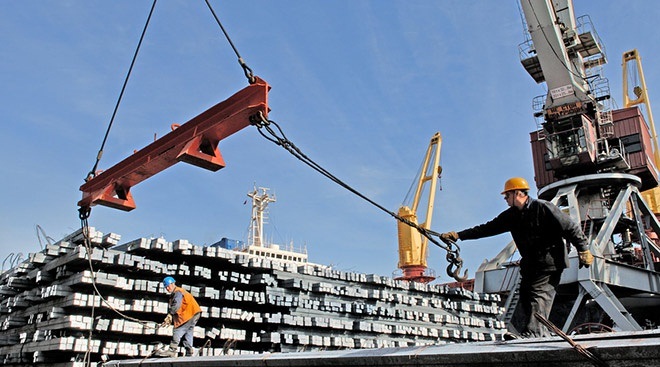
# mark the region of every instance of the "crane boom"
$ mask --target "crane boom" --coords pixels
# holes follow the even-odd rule
[[[589,101],[589,86],[585,77],[585,64],[577,61],[581,58],[580,53],[575,51],[585,48],[580,37],[576,31],[577,25],[571,1],[566,0],[553,2],[541,0],[526,0],[521,2],[525,17],[528,21],[528,30],[531,37],[543,77],[550,92],[546,99],[545,109],[551,109],[555,107],[578,102],[583,103]]]
[[[592,70],[607,62],[596,32],[578,26],[589,24],[588,18],[582,17],[576,20],[571,0],[520,0],[531,39],[524,44],[521,62],[537,83],[546,83],[548,91],[538,116],[544,116],[539,140],[546,139],[547,161],[556,177],[563,178],[579,173],[592,172],[613,168],[619,170],[627,168],[623,152],[617,139],[612,139],[613,131],[610,110],[602,102],[610,98],[606,80]],[[605,84],[604,88],[596,87]]]
[[[650,103],[646,84],[642,67],[641,58],[637,50],[634,49],[623,53],[622,60],[624,108],[628,108],[642,104],[646,107],[646,116],[648,120],[650,137],[653,148],[653,160],[656,170],[660,167],[660,149],[658,145],[658,139]],[[656,187],[642,192],[642,195],[656,217],[660,217],[660,187]],[[639,85],[632,85],[628,82],[632,82]],[[630,95],[631,91],[634,95],[634,97]]]
[[[432,220],[437,183],[441,170],[439,163],[442,138],[439,132],[433,135],[428,146],[420,174],[418,178],[412,206],[401,205],[397,215],[425,229],[430,229]],[[398,279],[417,281],[426,283],[434,280],[436,276],[426,273],[427,261],[428,239],[415,228],[398,220],[399,261],[398,266],[403,272],[403,276]],[[418,223],[417,212],[425,192],[427,196],[425,219],[422,223]],[[428,191],[424,190],[428,184]]]

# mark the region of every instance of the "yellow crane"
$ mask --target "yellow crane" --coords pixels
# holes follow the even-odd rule
[[[635,49],[623,53],[622,61],[623,79],[623,86],[624,108],[636,106],[642,104],[645,106],[653,148],[653,159],[656,169],[660,169],[660,149],[658,145],[658,139],[655,127],[651,108],[641,62],[641,58],[637,50]],[[656,187],[642,192],[643,197],[656,217],[660,217],[660,187]]]
[[[415,194],[411,206],[402,205],[397,212],[400,217],[425,229],[430,229],[432,219],[437,183],[442,169],[439,163],[442,138],[438,131],[431,138],[417,182]],[[398,220],[399,269],[404,273],[399,279],[427,283],[435,279],[434,275],[427,270],[427,259],[428,239],[420,233],[418,229]],[[417,212],[424,193],[427,200],[425,217],[423,223],[418,223]]]

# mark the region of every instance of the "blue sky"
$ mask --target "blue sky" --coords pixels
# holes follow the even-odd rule
[[[438,130],[442,135],[442,190],[438,191],[432,228],[437,231],[459,230],[487,221],[506,208],[499,193],[505,180],[513,175],[533,180],[529,132],[535,129],[531,106],[532,97],[545,94],[545,86],[536,85],[520,64],[517,45],[525,40],[517,1],[366,1],[212,1],[211,3],[247,64],[271,85],[269,116],[305,154],[354,188],[394,212],[400,206],[416,174],[431,136]],[[92,168],[152,1],[63,1],[0,1],[0,124],[1,180],[0,223],[0,261],[19,251],[25,255],[40,250],[35,228],[38,224],[55,240],[80,228],[76,205],[85,174]],[[274,242],[306,246],[312,262],[332,265],[342,270],[389,275],[396,269],[398,257],[395,219],[308,168],[249,127],[219,143],[228,167],[214,173],[181,163],[131,189],[138,207],[129,213],[98,206],[93,208],[89,224],[104,232],[119,233],[123,242],[142,237],[162,236],[171,241],[183,238],[201,246],[223,238],[246,239],[251,206],[243,204],[254,185],[268,187],[276,196],[265,233]],[[248,85],[241,68],[203,1],[161,0],[158,4],[109,137],[99,168],[108,168],[169,131],[170,124],[184,122]],[[659,98],[660,75],[657,69],[660,7],[656,1],[575,1],[576,15],[589,14],[606,48],[609,62],[605,69],[616,105],[621,106],[621,53],[636,47],[642,56],[651,102]],[[510,235],[459,243],[471,277],[482,260],[494,256],[510,239]],[[446,282],[444,252],[431,247],[428,263]]]

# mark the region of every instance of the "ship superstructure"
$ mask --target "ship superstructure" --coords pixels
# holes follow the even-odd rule
[[[247,196],[251,198],[252,204],[250,225],[248,232],[248,240],[246,246],[240,248],[240,250],[252,255],[260,256],[272,259],[291,261],[295,263],[303,264],[308,262],[308,255],[306,249],[296,251],[292,244],[283,249],[281,245],[270,243],[265,239],[264,224],[267,219],[268,205],[276,201],[275,195],[271,195],[268,188],[260,187],[255,187]]]

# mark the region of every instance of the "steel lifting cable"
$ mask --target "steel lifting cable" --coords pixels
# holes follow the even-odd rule
[[[237,49],[220,21],[211,5],[208,0],[205,1],[207,5],[218,25],[222,31],[237,57],[240,65],[243,69],[244,73],[248,80],[250,84],[253,84],[256,80],[251,69],[245,62],[239,53]]]
[[[79,207],[79,217],[81,220],[81,229],[83,234],[84,244],[87,254],[93,287],[96,293],[102,300],[105,305],[123,318],[140,323],[146,327],[158,328],[158,324],[154,327],[146,324],[151,321],[140,320],[124,314],[111,305],[101,293],[98,288],[96,282],[96,276],[92,261],[92,248],[89,236],[89,228],[88,219],[91,212],[91,207]],[[85,181],[88,181],[96,176],[96,172],[106,143],[120,104],[140,49],[142,43],[155,8],[157,0],[154,0],[140,37],[138,44],[135,51],[128,71],[124,81],[117,101],[107,128],[93,168],[86,176]],[[95,307],[92,302],[92,314],[91,312],[92,323],[89,330],[87,351],[84,356],[83,363],[89,367],[91,364],[91,344],[94,327]]]
[[[157,0],[154,0],[144,27],[138,44],[135,51],[128,71],[123,84],[117,101],[100,148],[96,158],[96,161],[92,169],[88,174],[85,181],[89,181],[91,178],[95,177],[99,162],[103,154],[103,150],[120,104],[129,79],[136,60],[143,40],[152,16]]]
[[[157,329],[159,324],[157,322],[155,327],[148,324],[153,323],[153,321],[143,320],[132,317],[125,314],[118,310],[107,301],[107,299],[102,295],[97,286],[96,277],[96,272],[93,266],[92,260],[92,256],[93,248],[91,244],[91,240],[89,237],[89,226],[85,219],[82,224],[82,229],[84,241],[84,245],[87,252],[87,258],[89,267],[91,273],[92,285],[96,293],[101,299],[106,306],[119,315],[128,320],[137,322],[141,324],[146,327],[151,328]]]
[[[116,309],[102,294],[98,288],[96,280],[96,272],[93,266],[92,259],[92,255],[93,249],[89,235],[89,225],[86,219],[81,219],[81,225],[84,245],[87,253],[86,255],[91,275],[92,285],[96,294],[100,297],[102,301],[109,309],[125,319],[139,323],[146,328],[157,329],[162,326],[156,322],[147,320],[143,320],[129,316]],[[94,331],[95,307],[94,302],[92,302],[92,307],[91,316],[92,322],[89,329],[87,349],[84,356],[84,365],[88,367],[91,366],[91,357],[92,339]],[[155,327],[150,324],[155,322]]]
[[[591,361],[592,364],[597,367],[607,367],[608,364],[590,351],[573,341],[571,338],[555,325],[538,312],[534,312],[534,317],[545,326],[566,341],[581,355],[587,359]]]
[[[92,169],[87,175],[85,179],[86,182],[95,177],[101,159],[104,151],[104,147],[106,143],[120,104],[124,94],[126,87],[134,66],[151,19],[157,2],[157,0],[154,0],[140,37],[138,44],[135,51],[128,71],[123,84],[118,98],[99,150],[97,154],[95,163]],[[208,0],[205,1],[214,18],[221,29],[233,50],[238,58],[239,63],[243,69],[246,76],[251,85],[256,81],[251,68],[245,62],[239,53],[233,42],[226,31]],[[91,208],[87,207],[81,207],[79,211],[81,219],[89,217]]]
[[[422,227],[404,218],[382,206],[350,186],[335,176],[318,164],[304,154],[294,143],[287,139],[284,133],[278,124],[271,120],[266,119],[260,111],[259,116],[251,118],[251,124],[256,126],[260,134],[266,139],[283,148],[298,159],[327,178],[361,198],[399,221],[417,229],[420,233],[435,245],[447,251],[446,259],[449,263],[447,270],[447,274],[458,281],[465,281],[467,278],[467,269],[461,277],[460,275],[463,262],[460,256],[460,247],[453,241],[449,241],[441,238],[439,233]],[[436,240],[433,236],[439,237],[444,244]],[[271,127],[275,125],[276,131]]]
[[[146,327],[158,329],[160,326],[157,322],[155,327],[150,325],[151,321],[141,320],[124,314],[111,305],[101,293],[97,287],[96,276],[91,257],[93,251],[89,234],[89,225],[88,221],[91,211],[91,207],[79,207],[79,217],[81,221],[81,227],[92,279],[92,284],[96,293],[107,307],[125,319],[137,322]],[[101,157],[120,104],[128,82],[155,8],[157,0],[154,0],[152,5],[129,68],[116,103],[109,123],[107,128],[93,168],[86,176],[85,181],[88,181],[95,177]],[[207,5],[238,58],[239,63],[243,69],[246,76],[251,85],[256,81],[252,71],[242,58],[214,11],[210,3],[206,0]],[[88,346],[87,351],[84,356],[84,362],[87,366],[91,364],[91,341],[93,332],[94,307],[92,304],[92,323],[88,338]]]
[[[147,321],[131,317],[121,312],[111,305],[106,298],[102,295],[97,286],[96,275],[92,260],[92,254],[93,250],[89,236],[89,226],[88,219],[91,212],[91,207],[79,207],[79,217],[81,221],[81,228],[83,235],[84,243],[87,253],[87,257],[91,274],[92,285],[96,293],[107,307],[125,319],[137,322],[141,324],[145,327],[157,329],[161,326],[157,322],[155,327],[150,325],[153,321]],[[86,182],[95,177],[107,140],[130,77],[155,8],[157,0],[154,0],[143,29],[126,76],[123,83],[121,90],[99,150],[96,157],[95,163],[91,171],[87,175],[85,179]],[[238,58],[239,63],[243,69],[246,76],[251,85],[256,81],[252,71],[243,60],[226,31],[219,20],[210,3],[206,0],[207,5]],[[90,327],[88,338],[88,347],[83,359],[85,365],[91,365],[91,344],[93,333],[93,324],[95,307],[92,303],[92,324]]]

